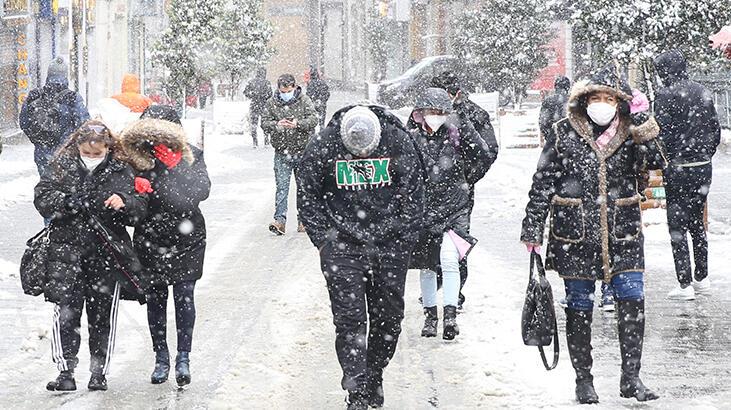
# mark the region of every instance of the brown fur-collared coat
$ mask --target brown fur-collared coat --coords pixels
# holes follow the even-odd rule
[[[549,141],[542,152],[529,194],[530,199],[523,222],[521,240],[528,243],[543,243],[545,223],[549,219],[546,268],[557,271],[561,277],[610,281],[613,275],[629,271],[644,271],[644,255],[639,186],[640,171],[649,168],[661,168],[662,149],[656,139],[659,129],[653,117],[641,122],[638,116],[630,117],[628,103],[631,99],[631,90],[624,80],[610,70],[605,70],[574,86],[570,97],[567,117],[553,124],[556,137],[555,141]],[[605,91],[613,94],[620,100],[619,107],[620,124],[617,134],[603,149],[594,142],[603,130],[592,123],[586,113],[586,97],[594,91]]]

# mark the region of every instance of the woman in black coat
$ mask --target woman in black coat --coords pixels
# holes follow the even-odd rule
[[[567,343],[576,375],[576,398],[581,403],[595,403],[599,401],[593,386],[591,347],[591,326],[595,281],[601,280],[612,285],[616,300],[622,367],[620,390],[622,397],[634,397],[640,401],[653,400],[659,397],[643,385],[639,375],[645,321],[643,284],[644,256],[639,187],[641,170],[662,167],[662,152],[656,139],[659,129],[654,119],[646,117],[633,99],[632,91],[615,66],[611,65],[591,75],[589,79],[575,84],[569,99],[568,117],[553,124],[555,138],[547,141],[538,163],[523,224],[521,239],[532,252],[543,242],[545,220],[550,216],[546,269],[556,270],[564,280],[567,297]]]
[[[438,88],[429,88],[418,100],[407,125],[412,135],[425,170],[425,202],[424,225],[410,262],[411,269],[421,269],[421,281],[422,301],[426,318],[422,336],[435,338],[437,331],[437,270],[441,268],[443,279],[444,305],[444,339],[450,340],[459,334],[456,317],[460,286],[459,261],[464,258],[478,240],[469,235],[470,194],[469,186],[473,185],[484,176],[493,160],[490,149],[475,130],[470,122],[451,116],[452,103],[446,90]]]
[[[204,217],[199,207],[200,202],[208,198],[210,190],[210,183],[202,151],[188,144],[179,118],[173,108],[164,106],[153,106],[143,112],[141,120],[131,125],[123,132],[122,141],[126,153],[133,166],[147,179],[151,182],[148,217],[136,226],[134,237],[135,247],[142,263],[155,283],[148,293],[148,320],[156,358],[156,363],[150,382],[157,384],[167,381],[170,366],[169,352],[166,340],[166,308],[168,296],[168,286],[172,284],[175,305],[177,334],[176,381],[180,385],[190,384],[189,358],[195,320],[194,289],[196,281],[202,277],[206,240],[206,230]]]
[[[88,121],[79,128],[57,154],[35,188],[35,206],[43,217],[51,220],[49,237],[48,274],[44,288],[45,299],[56,304],[52,342],[53,359],[61,374],[46,386],[49,391],[76,391],[74,375],[80,343],[81,316],[85,304],[89,328],[90,368],[92,375],[88,385],[89,390],[107,390],[106,377],[114,345],[118,304],[121,288],[113,273],[116,269],[115,260],[90,218],[95,218],[117,237],[132,244],[124,226],[132,226],[145,217],[146,199],[135,192],[135,175],[131,167],[119,158],[120,151],[115,148],[115,141],[107,127],[99,121]]]

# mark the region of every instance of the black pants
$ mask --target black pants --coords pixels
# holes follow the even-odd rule
[[[120,287],[116,282],[103,279],[93,273],[80,273],[80,279],[74,288],[69,290],[70,294],[61,302],[56,304],[54,312],[54,321],[52,333],[52,357],[59,371],[73,371],[78,365],[78,355],[81,339],[80,335],[82,311],[86,308],[89,333],[90,369],[91,373],[98,373],[107,374],[115,343]]]
[[[173,294],[177,333],[177,352],[191,352],[192,339],[196,316],[194,301],[194,294],[195,280],[173,284]],[[168,351],[167,340],[167,312],[168,286],[154,286],[147,295],[147,306],[148,322],[153,344],[154,351]]]
[[[325,105],[317,105],[316,109],[318,116],[318,122],[321,130],[322,129],[323,129],[325,125],[326,115],[327,109],[326,102]]]
[[[695,264],[695,279],[699,281],[707,277],[708,273],[708,245],[704,222],[704,211],[712,178],[712,164],[693,167],[679,167],[671,165],[664,172],[667,201],[667,218],[677,277],[679,282],[684,285],[692,283],[693,278],[687,236],[689,232],[692,239]]]
[[[395,256],[391,254],[369,251],[364,247],[351,247],[347,250],[341,250],[338,245],[329,243],[321,251],[321,265],[328,287],[336,332],[336,351],[343,373],[342,388],[349,391],[363,391],[366,387],[368,374],[382,371],[393,357],[401,330],[401,323],[404,317],[404,296],[408,257]]]

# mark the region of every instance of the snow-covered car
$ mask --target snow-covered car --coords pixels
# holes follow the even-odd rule
[[[378,102],[394,109],[412,105],[418,92],[431,86],[432,79],[442,73],[447,71],[451,71],[464,81],[463,85],[468,91],[472,91],[474,82],[465,65],[457,57],[449,55],[439,55],[425,58],[394,79],[384,81],[380,83],[378,91]]]

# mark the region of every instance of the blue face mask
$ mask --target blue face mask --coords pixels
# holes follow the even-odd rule
[[[291,91],[286,93],[282,92],[280,92],[280,97],[283,101],[287,102],[291,100],[294,96],[295,91],[293,90]]]

